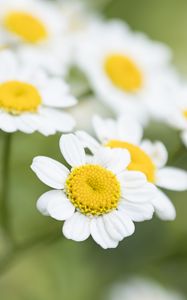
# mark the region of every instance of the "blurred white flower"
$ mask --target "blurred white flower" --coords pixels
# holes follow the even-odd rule
[[[132,278],[125,283],[121,283],[114,285],[107,295],[106,299],[109,300],[142,300],[185,300],[185,298],[180,294],[176,292],[171,289],[167,289],[158,283],[149,279],[137,278]]]
[[[67,24],[67,18],[60,13],[59,8],[56,3],[40,0],[1,0],[0,7],[1,5],[0,14],[0,45],[5,46],[13,47],[13,48],[23,61],[25,63],[43,68],[52,75],[63,75],[66,73],[70,58],[70,44],[65,37],[65,33]]]
[[[60,36],[63,32],[65,30],[66,22],[62,17],[55,5],[47,1],[39,0],[1,0],[0,19],[0,24],[1,38],[3,37],[6,41],[6,43],[22,43],[39,45],[43,43],[47,44],[53,41],[55,38]]]
[[[143,136],[143,128],[136,120],[130,117],[126,116],[121,117],[116,121],[112,119],[108,119],[104,120],[97,116],[95,116],[93,123],[96,134],[101,144],[81,131],[77,132],[77,134],[82,141],[87,146],[92,147],[92,151],[95,152],[102,145],[113,149],[125,149],[129,151],[131,155],[131,163],[126,167],[130,170],[143,172],[146,176],[148,181],[162,188],[177,191],[183,191],[187,189],[187,172],[174,167],[166,167],[165,165],[167,161],[168,155],[166,148],[160,141],[152,142],[148,140],[142,140]],[[157,194],[152,200],[156,213],[161,219],[168,220],[173,220],[176,216],[175,208],[169,198],[159,189],[157,189]]]
[[[55,134],[58,131],[63,132],[67,132],[72,130],[75,124],[74,119],[67,113],[60,110],[62,108],[66,108],[75,104],[76,104],[76,99],[70,94],[68,85],[63,80],[54,77],[50,78],[42,71],[31,68],[31,66],[22,66],[17,59],[16,55],[12,52],[8,50],[0,51],[0,129],[7,132],[14,132],[18,130],[27,133],[32,133],[36,130],[45,135]]]
[[[119,149],[110,149],[102,147],[92,156],[87,156],[84,148],[79,138],[72,134],[61,136],[60,143],[60,148],[64,158],[70,166],[70,170],[60,163],[50,158],[40,156],[34,159],[31,167],[41,181],[54,189],[42,195],[37,202],[37,208],[42,214],[50,216],[58,220],[65,220],[63,227],[63,234],[69,239],[77,241],[84,241],[91,235],[95,242],[105,249],[117,247],[118,243],[126,237],[132,235],[134,231],[133,219],[131,215],[132,210],[142,220],[151,219],[154,210],[150,200],[154,197],[155,189],[153,185],[147,182],[145,175],[141,172],[129,171],[125,168],[130,164],[130,152]]]
[[[173,102],[167,116],[167,120],[168,124],[177,129],[181,132],[181,138],[185,146],[187,147],[187,87],[186,83],[183,83],[182,81],[182,83],[175,93],[175,97],[173,98]]]
[[[160,117],[163,113],[163,101],[168,101],[168,97],[169,90],[167,87],[169,81],[173,79],[175,72],[170,68],[171,52],[166,46],[158,42],[154,42],[148,39],[144,34],[132,32],[127,25],[122,22],[116,20],[108,22],[99,22],[90,28],[83,34],[79,38],[76,59],[78,67],[86,74],[90,82],[91,86],[100,99],[112,108],[118,115],[128,111],[143,120],[151,114],[154,117]]]

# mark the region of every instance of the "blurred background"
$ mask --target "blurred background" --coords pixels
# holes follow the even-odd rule
[[[169,289],[180,291],[187,300],[187,193],[167,193],[172,199],[177,210],[177,219],[173,222],[163,222],[155,217],[152,221],[136,224],[136,234],[120,243],[119,247],[113,250],[103,250],[90,239],[82,243],[76,243],[63,238],[61,232],[62,223],[42,216],[35,208],[37,198],[47,189],[36,177],[29,168],[33,157],[39,155],[46,155],[58,160],[62,160],[58,145],[59,135],[52,137],[46,138],[39,134],[27,135],[16,133],[13,138],[11,177],[12,188],[10,197],[11,205],[11,218],[14,231],[14,237],[19,243],[28,241],[27,251],[22,250],[10,257],[10,263],[7,263],[4,272],[0,273],[0,300],[54,300],[58,299],[79,300],[105,299],[107,293],[113,284],[120,282],[125,282],[132,276],[144,277],[158,281],[163,286]],[[170,46],[174,53],[174,63],[182,74],[187,74],[187,1],[183,0],[107,0],[85,0],[84,2],[103,14],[108,18],[120,18],[126,21],[133,29],[147,33],[152,38],[164,42]],[[149,138],[162,140],[169,149],[170,159],[181,145],[177,132],[161,124],[154,123],[146,130],[146,134]],[[91,110],[96,106],[93,98],[89,102],[86,98],[79,108],[75,108],[74,113],[78,120],[79,128],[86,124],[79,121],[84,115],[80,107]],[[187,169],[187,153],[183,153],[171,164]],[[4,237],[0,234],[0,255],[6,254]],[[100,104],[95,110],[107,114],[106,109]],[[2,141],[0,137],[0,149],[2,149]]]

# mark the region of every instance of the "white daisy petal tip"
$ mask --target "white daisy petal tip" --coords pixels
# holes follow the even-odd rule
[[[90,219],[78,212],[75,213],[75,214],[64,222],[63,229],[62,229],[64,236],[68,239],[70,239],[79,242],[86,240],[90,235]]]
[[[90,226],[91,235],[95,242],[99,245],[104,249],[109,249],[118,247],[119,241],[114,240],[109,234],[106,229],[103,218],[102,217],[97,217],[92,219]]]
[[[75,167],[83,165],[86,163],[86,157],[84,147],[79,138],[74,134],[65,134],[61,136],[60,141],[60,149],[63,156],[70,166]]]
[[[181,133],[181,138],[185,146],[187,147],[187,131],[185,131]]]
[[[32,165],[31,163],[31,168],[40,180],[47,185],[55,189],[63,189],[67,177],[69,173],[69,170],[63,165],[57,161],[47,157],[43,156],[38,156],[33,159]]]
[[[157,193],[153,199],[152,198],[152,203],[154,207],[156,214],[161,220],[166,221],[174,221],[176,218],[176,210],[173,204],[167,195],[164,193],[159,189],[157,189]]]
[[[156,184],[161,187],[169,190],[178,191],[183,191],[187,190],[187,171],[178,168],[172,167],[165,167],[157,171],[156,176]]]

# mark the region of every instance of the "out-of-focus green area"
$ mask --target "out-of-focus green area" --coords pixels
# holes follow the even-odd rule
[[[136,224],[136,233],[131,237],[124,240],[116,250],[103,250],[90,239],[86,242],[80,243],[69,241],[62,237],[61,232],[62,224],[50,218],[44,217],[38,213],[35,207],[37,198],[47,189],[36,177],[29,168],[33,157],[37,155],[46,155],[61,160],[58,144],[59,136],[46,138],[38,134],[33,134],[32,136],[16,133],[13,138],[11,177],[11,218],[15,237],[18,242],[24,242],[46,233],[51,234],[52,240],[44,245],[41,244],[35,247],[31,246],[27,251],[14,257],[11,264],[5,274],[0,276],[0,300],[49,300],[53,299],[82,300],[102,299],[102,295],[112,283],[132,275],[144,275],[156,279],[166,286],[181,291],[187,298],[187,220],[186,216],[187,206],[187,193],[168,193],[172,198],[177,210],[177,219],[173,222],[164,222],[154,218],[152,221]],[[187,72],[187,37],[186,33],[187,21],[187,0],[156,0],[112,0],[105,11],[107,17],[123,18],[135,29],[148,33],[150,37],[165,42],[171,46],[174,52],[174,62],[183,73]],[[163,140],[170,152],[170,158],[180,146],[180,141],[177,133],[163,125],[153,124],[145,134],[153,139]],[[182,155],[175,161],[175,165],[187,169],[187,153]],[[0,254],[5,253],[3,236],[0,241]],[[101,9],[103,1],[94,0],[94,5]],[[0,134],[0,149],[2,149],[3,134]]]

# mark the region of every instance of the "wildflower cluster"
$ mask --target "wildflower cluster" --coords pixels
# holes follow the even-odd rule
[[[151,40],[141,32],[135,32],[124,22],[117,20],[108,21],[88,11],[85,7],[71,2],[35,0],[1,0],[0,5],[0,129],[8,134],[18,131],[29,134],[37,131],[46,136],[59,132],[63,133],[60,139],[60,150],[66,163],[62,163],[44,156],[34,157],[31,167],[41,181],[51,188],[38,199],[37,208],[42,214],[64,222],[62,231],[65,237],[77,241],[83,241],[90,237],[104,249],[117,247],[120,241],[134,233],[135,223],[152,219],[154,212],[161,220],[174,220],[176,216],[175,206],[161,188],[177,191],[187,190],[187,172],[172,166],[167,166],[168,152],[165,145],[160,141],[152,141],[144,138],[144,128],[149,126],[151,120],[169,125],[178,130],[183,143],[187,146],[187,85],[172,65],[172,52],[166,45]],[[103,118],[92,111],[89,118],[95,133],[93,138],[88,132],[88,128],[80,128],[75,112],[71,107],[76,104],[82,119],[88,114],[81,107],[81,96],[73,89],[70,74],[73,68],[84,75],[87,81],[89,92],[93,97],[96,104],[100,102],[112,114],[112,118]],[[82,85],[77,77],[77,86]]]

